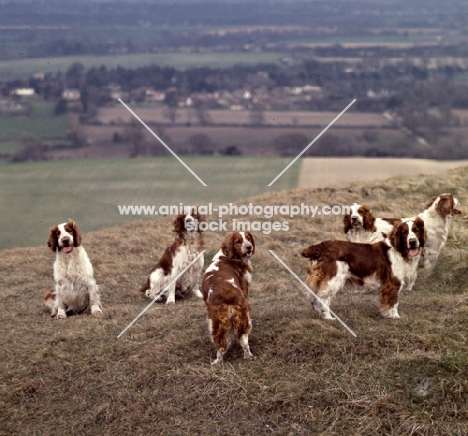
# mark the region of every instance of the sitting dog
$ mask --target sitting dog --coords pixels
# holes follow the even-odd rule
[[[205,221],[205,217],[197,212],[196,208],[192,208],[188,213],[177,215],[173,222],[173,231],[177,235],[172,245],[166,249],[161,258],[151,272],[146,283],[139,291],[145,292],[146,296],[152,299],[160,295],[158,299],[167,294],[166,304],[175,304],[176,291],[181,297],[191,292],[199,298],[203,298],[199,288],[200,275],[204,265],[203,255],[182,275],[175,282],[174,280],[203,250],[203,235],[199,225],[201,222]],[[164,289],[164,293],[160,294]]]
[[[211,364],[217,364],[223,362],[223,357],[230,345],[230,334],[232,331],[243,349],[244,358],[249,359],[254,357],[249,348],[248,337],[252,327],[250,314],[251,310],[248,298],[249,287],[252,272],[251,259],[255,251],[254,238],[250,232],[231,232],[226,234],[220,250],[215,256],[211,264],[206,270],[202,284],[203,297],[207,308],[210,335],[217,352],[216,358]]]
[[[399,318],[398,307],[400,290],[412,288],[417,276],[417,269],[421,251],[425,245],[426,239],[423,220],[419,217],[414,219],[396,223],[392,231],[386,240],[371,244],[334,240],[325,241],[316,245],[312,245],[302,251],[302,256],[309,259],[306,283],[312,289],[325,305],[314,299],[313,304],[314,310],[324,319],[332,319],[329,309],[329,305],[337,293],[344,289],[368,288],[373,287],[380,289],[380,311],[382,316],[388,318]]]
[[[44,305],[50,312],[51,316],[60,319],[67,318],[67,312],[79,313],[89,310],[92,315],[102,313],[99,290],[94,277],[93,268],[85,249],[81,245],[81,235],[75,222],[71,219],[66,223],[60,224],[51,228],[48,242],[48,246],[56,255],[54,270],[55,290],[47,292],[44,297]]]

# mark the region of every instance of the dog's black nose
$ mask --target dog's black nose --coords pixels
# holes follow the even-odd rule
[[[410,238],[409,243],[410,248],[418,248],[418,243],[417,239],[411,239]]]

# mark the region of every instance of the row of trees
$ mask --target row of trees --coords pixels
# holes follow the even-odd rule
[[[346,139],[333,133],[328,132],[309,148],[303,156],[338,157],[365,156],[370,157],[404,157],[447,160],[445,159],[468,159],[468,154],[467,144],[463,136],[455,136],[453,141],[440,147],[423,144],[409,137],[404,140],[385,141],[383,135],[377,130],[369,130]],[[186,142],[179,144],[172,139],[165,129],[157,129],[157,135],[170,145],[173,150],[180,154],[209,155],[224,155],[228,156],[249,155],[256,154],[250,144],[241,144],[236,142],[236,138],[232,138],[232,144],[228,146],[219,146],[209,133],[197,133],[189,137]],[[129,157],[169,155],[169,153],[158,143],[152,140],[148,141],[138,122],[131,122],[122,133],[115,132],[112,141],[118,143],[123,142],[128,145]],[[281,156],[296,157],[311,140],[305,134],[292,132],[279,135],[272,141],[267,154]]]

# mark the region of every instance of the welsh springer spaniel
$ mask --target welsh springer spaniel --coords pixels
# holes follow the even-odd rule
[[[440,252],[445,245],[450,227],[452,216],[462,214],[458,207],[459,201],[450,194],[443,194],[433,198],[427,203],[423,212],[418,215],[424,221],[427,234],[427,242],[421,256],[419,267],[432,268],[435,264],[439,256]],[[374,243],[384,239],[391,232],[393,225],[406,219],[413,219],[416,217],[408,218],[375,218],[367,205],[361,205],[354,203],[351,207],[351,213],[346,215],[343,220],[344,228],[344,232],[352,242]]]
[[[420,260],[420,266],[426,268],[433,268],[438,259],[440,252],[446,243],[451,222],[452,215],[461,215],[462,211],[458,209],[459,201],[450,194],[442,194],[434,197],[427,203],[423,212],[417,215],[424,220],[427,236],[427,242]]]
[[[203,297],[207,307],[208,318],[210,335],[218,354],[212,364],[217,364],[223,362],[223,357],[230,345],[229,335],[232,329],[243,350],[245,360],[254,357],[249,348],[248,336],[251,331],[252,325],[250,316],[251,310],[248,298],[249,287],[252,272],[251,259],[255,251],[255,243],[251,232],[231,232],[226,234],[220,250],[215,256],[211,264],[206,270],[202,284]]]
[[[309,259],[308,272],[306,282],[326,306],[315,299],[313,303],[314,310],[324,319],[332,319],[329,309],[330,302],[338,292],[344,289],[367,288],[374,286],[380,289],[380,311],[382,316],[388,318],[399,318],[398,310],[399,296],[400,291],[406,288],[412,288],[417,276],[417,269],[421,250],[425,245],[426,239],[423,220],[419,217],[412,220],[404,221],[396,224],[386,240],[371,244],[334,240],[325,241],[319,244],[311,246],[303,250],[302,255]]]
[[[350,213],[345,215],[343,219],[344,231],[351,242],[369,243],[373,243],[384,240],[388,234],[392,231],[395,223],[401,221],[401,219],[395,218],[376,218],[367,205],[362,205],[355,203],[351,206]]]
[[[54,269],[55,290],[47,292],[44,297],[44,305],[50,312],[51,316],[57,319],[63,319],[67,317],[67,312],[79,313],[90,310],[91,314],[98,314],[102,313],[99,290],[94,277],[93,268],[85,249],[81,245],[81,234],[75,222],[71,219],[66,223],[60,224],[51,228],[47,246],[56,254]]]
[[[161,258],[151,272],[145,285],[140,289],[148,298],[162,300],[162,296],[167,296],[166,300],[166,304],[175,304],[176,291],[178,296],[185,296],[190,292],[199,298],[203,298],[199,288],[200,275],[204,265],[204,259],[202,255],[175,283],[174,280],[203,250],[203,236],[199,224],[205,220],[204,216],[198,213],[194,206],[188,213],[177,215],[173,222],[173,231],[177,234],[174,241],[170,247],[167,247]]]

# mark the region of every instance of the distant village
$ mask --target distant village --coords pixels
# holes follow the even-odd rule
[[[129,90],[125,90],[117,84],[111,83],[99,91],[101,101],[115,101],[121,99],[127,102],[134,103],[149,102],[147,103],[166,104],[178,108],[191,108],[198,105],[212,109],[225,109],[235,111],[258,109],[267,110],[286,110],[296,107],[301,107],[310,102],[323,99],[323,92],[321,87],[312,85],[275,87],[270,89],[266,86],[253,87],[245,86],[234,91],[222,90],[211,92],[204,91],[185,94],[180,92],[176,87],[169,87],[165,89],[156,89],[152,87],[143,86]],[[26,98],[37,96],[44,97],[44,93],[33,87],[18,87],[10,90],[9,95],[0,98],[0,114],[7,115],[28,115],[29,109]],[[75,110],[80,108],[78,103],[82,100],[82,91],[77,88],[64,88],[60,94],[54,93],[54,97],[57,101],[61,100],[68,103],[68,108]],[[43,74],[36,74],[36,81]]]

